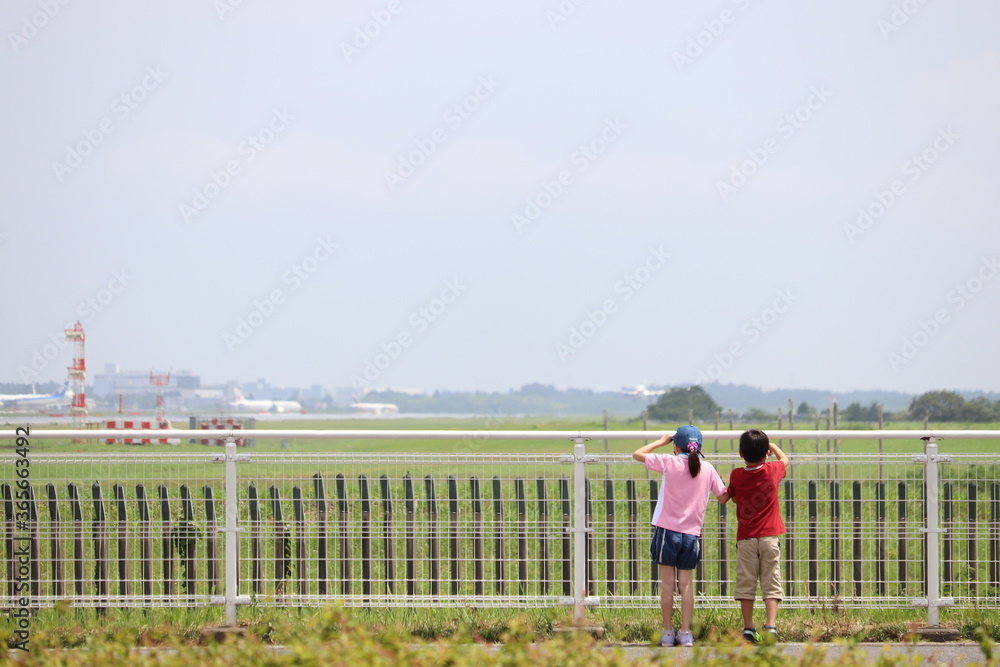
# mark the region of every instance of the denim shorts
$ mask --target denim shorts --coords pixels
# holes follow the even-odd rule
[[[654,527],[650,550],[653,561],[659,565],[671,566],[678,569],[689,570],[695,569],[700,561],[700,545],[698,536],[681,533],[659,527]]]

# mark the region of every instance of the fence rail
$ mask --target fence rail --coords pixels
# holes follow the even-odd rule
[[[661,480],[623,454],[587,454],[584,435],[620,440],[649,437],[643,432],[518,432],[388,431],[284,431],[254,432],[255,439],[301,437],[401,437],[437,439],[568,439],[575,444],[566,454],[505,454],[245,453],[232,440],[246,433],[226,433],[227,447],[203,453],[30,455],[30,481],[18,477],[18,455],[0,455],[0,536],[3,540],[0,603],[10,608],[26,591],[32,606],[49,606],[66,599],[71,605],[97,608],[225,605],[232,624],[239,605],[308,606],[339,600],[353,606],[574,606],[580,616],[586,606],[657,607],[657,573],[648,556],[649,524]],[[782,541],[786,606],[927,607],[929,625],[937,625],[939,608],[951,604],[1000,609],[1000,454],[938,454],[935,432],[792,431],[769,434],[797,438],[908,438],[921,446],[920,454],[796,454],[780,495],[787,532]],[[735,511],[710,501],[695,592],[706,603],[730,606],[735,570]],[[31,439],[106,436],[92,431],[33,431]],[[730,453],[711,456],[723,476],[742,462]],[[1000,432],[948,431],[951,437],[1000,439]],[[705,432],[706,439],[730,439],[733,432]],[[177,430],[170,437],[187,439],[189,432]]]

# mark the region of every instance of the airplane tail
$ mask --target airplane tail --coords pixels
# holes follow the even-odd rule
[[[241,402],[245,400],[245,398],[240,389],[236,388],[234,388],[234,394],[236,403],[237,402]]]
[[[52,395],[56,398],[62,398],[66,396],[69,390],[70,381],[66,380],[62,386]]]

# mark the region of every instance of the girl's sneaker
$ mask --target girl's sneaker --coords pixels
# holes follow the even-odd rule
[[[764,628],[765,632],[769,633],[772,637],[774,641],[777,641],[778,637],[777,631],[775,626],[766,626],[765,624]]]
[[[742,634],[742,638],[746,641],[753,643],[757,643],[760,642],[761,638],[759,634],[755,628],[744,628]]]
[[[673,629],[669,630],[663,630],[661,634],[660,642],[660,646],[665,646],[673,647],[675,644],[675,635]]]
[[[693,633],[689,631],[680,631],[677,640],[679,645],[683,647],[693,647]]]

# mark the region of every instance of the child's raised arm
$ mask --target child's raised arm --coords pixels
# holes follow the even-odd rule
[[[655,449],[659,447],[671,444],[673,440],[673,436],[669,434],[665,434],[656,441],[645,445],[636,450],[631,457],[640,463],[644,463],[647,455]]]
[[[775,444],[773,442],[769,442],[769,452],[777,458],[777,460],[784,464],[786,470],[790,465],[790,461],[783,451]]]

